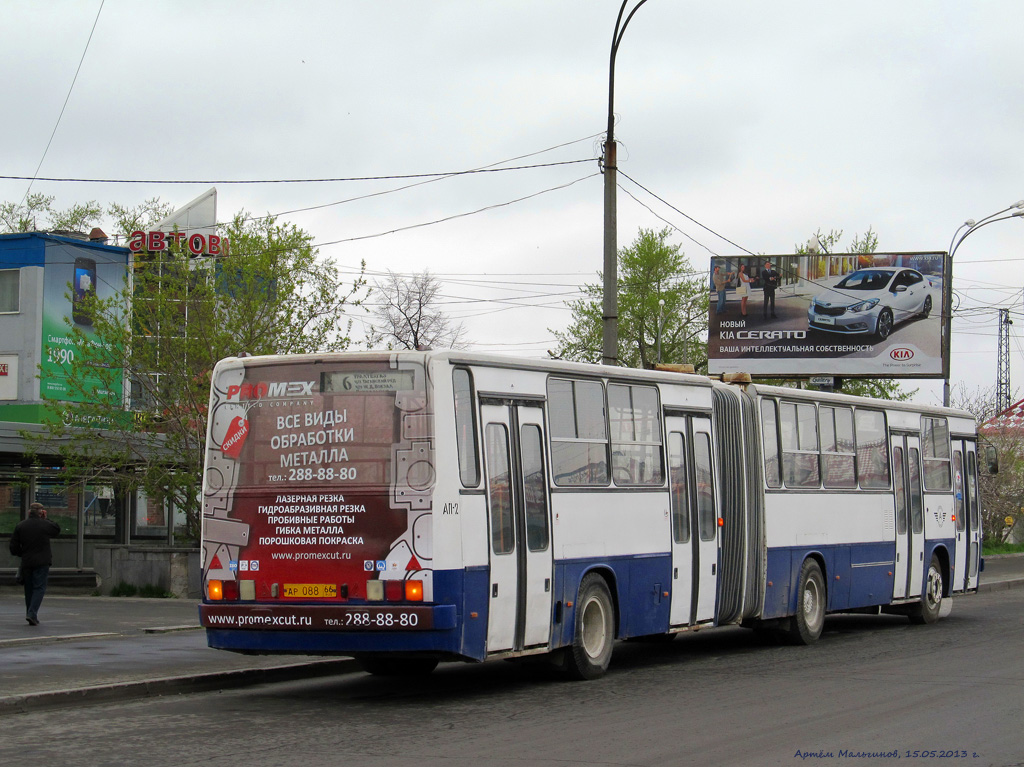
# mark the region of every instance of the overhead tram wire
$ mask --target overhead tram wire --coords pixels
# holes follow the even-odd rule
[[[404,226],[378,233],[346,238],[330,241],[312,243],[311,247],[323,247],[377,238],[397,233],[447,222],[486,212],[526,201],[544,194],[565,189],[585,180],[600,176],[599,171],[561,185],[552,187],[512,200],[487,206],[468,212],[456,214],[431,221]]]
[[[104,5],[105,0],[100,0],[100,4],[84,48],[74,76],[55,124],[35,172],[31,178],[0,177],[1,178],[11,178],[17,180],[30,180],[21,204],[25,203],[35,181],[39,179],[38,174],[47,155],[70,99],[89,48]]]
[[[683,236],[695,244],[709,252],[712,256],[721,257],[721,254],[714,251],[704,244],[697,240],[673,223],[656,212],[649,206],[637,198],[632,192],[618,183],[616,187],[622,191],[640,205],[646,209],[657,218],[668,225]]]
[[[761,254],[757,254],[727,238],[679,209],[619,169],[618,173],[647,193],[685,218],[703,229],[713,235],[744,252],[751,256],[757,257]]]

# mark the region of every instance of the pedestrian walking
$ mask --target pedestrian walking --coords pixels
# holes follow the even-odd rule
[[[780,275],[773,268],[773,264],[769,261],[765,263],[764,269],[761,274],[764,300],[763,307],[763,318],[768,320],[770,303],[771,318],[776,318],[775,303],[775,293],[779,283]]]
[[[38,614],[47,586],[49,570],[53,560],[50,539],[60,535],[60,526],[47,518],[47,510],[38,502],[31,504],[28,518],[19,523],[13,530],[9,546],[11,554],[21,558],[21,573],[23,577],[26,608],[26,620],[31,626],[39,625]]]

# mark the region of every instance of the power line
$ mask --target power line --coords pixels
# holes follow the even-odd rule
[[[414,229],[430,226],[470,216],[519,203],[547,193],[564,189],[572,186],[582,181],[599,176],[599,171],[561,185],[552,187],[512,200],[483,207],[475,210],[457,214],[430,221],[395,228],[387,231],[330,241],[312,243],[311,246],[316,248],[376,238]]]
[[[757,256],[759,255],[741,246],[690,216],[650,190],[629,176],[620,169],[618,173],[625,177],[631,182],[679,214],[708,232],[742,251],[752,256]]]
[[[22,177],[16,180],[29,180],[29,184],[22,201],[23,205],[28,196],[35,180],[39,180],[38,174],[45,159],[57,131],[75,85],[100,16],[105,0],[101,0],[100,4],[77,68],[64,102],[34,175],[30,178]]]
[[[8,175],[0,175],[0,180],[35,180],[53,182],[109,184],[153,184],[182,185],[193,184],[216,185],[296,184],[355,182],[418,179],[438,177],[453,177],[483,173],[495,173],[508,171],[560,166],[594,162],[595,158],[579,159],[504,168],[490,167],[458,171],[354,177],[279,179],[216,179],[212,180],[196,179],[118,179],[55,177],[32,177]]]

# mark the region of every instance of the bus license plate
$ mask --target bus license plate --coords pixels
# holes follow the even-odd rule
[[[335,598],[338,596],[336,584],[283,584],[283,596],[287,598]]]

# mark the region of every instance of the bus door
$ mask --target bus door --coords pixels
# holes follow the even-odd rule
[[[892,439],[895,504],[895,530],[896,544],[893,595],[893,599],[910,598],[920,595],[924,569],[924,510],[921,477],[919,435],[893,434]]]
[[[482,404],[481,411],[484,432],[490,544],[490,594],[488,615],[487,652],[517,651],[533,647],[545,647],[549,644],[552,606],[552,548],[550,544],[549,500],[543,433],[543,410],[534,404],[504,402],[500,404]]]
[[[969,534],[967,521],[965,471],[965,444],[964,440],[954,439],[952,453],[953,487],[954,496],[953,509],[955,528],[955,546],[951,590],[955,592],[962,591],[966,586],[968,568],[967,563]]]
[[[967,514],[968,538],[967,552],[967,575],[966,586],[968,590],[977,589],[979,584],[979,571],[981,548],[981,497],[979,485],[977,446],[972,442],[967,442],[965,455],[967,472],[965,481],[966,489],[965,497]]]
[[[710,420],[703,417],[666,415],[666,426],[668,434],[672,549],[672,581],[670,615],[670,626],[685,626],[710,621],[714,619],[718,574],[718,531],[712,468]]]

